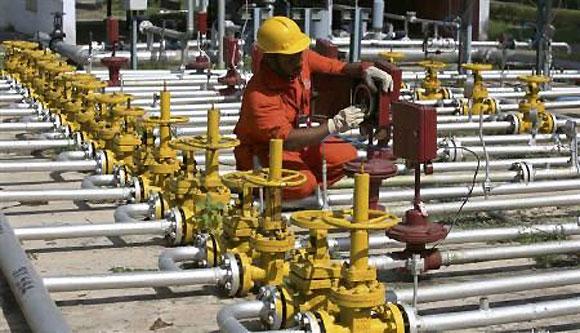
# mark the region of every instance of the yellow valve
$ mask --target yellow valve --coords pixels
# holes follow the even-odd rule
[[[405,58],[405,54],[401,52],[391,51],[384,51],[386,52],[381,52],[379,53],[379,57],[386,60],[390,63],[396,64]]]
[[[470,98],[471,108],[466,105],[461,108],[463,114],[468,115],[493,114],[497,113],[498,108],[495,100],[489,97],[488,91],[483,81],[481,74],[482,71],[492,70],[492,64],[470,63],[460,65],[463,68],[472,71],[473,77],[473,85],[470,90],[466,88],[466,92],[465,96]]]
[[[258,228],[251,233],[250,240],[250,245],[253,251],[252,256],[242,253],[238,254],[240,264],[243,268],[242,280],[240,289],[234,292],[240,295],[244,295],[255,285],[279,285],[288,273],[288,263],[286,259],[288,252],[294,248],[294,234],[287,227],[286,223],[282,218],[281,212],[282,196],[282,188],[292,183],[297,186],[306,182],[306,176],[301,173],[293,174],[291,182],[285,181],[284,177],[290,173],[282,168],[283,141],[279,139],[270,139],[269,162],[269,172],[260,171],[259,177],[249,172],[242,175],[245,180],[252,184],[265,187],[265,207],[264,214],[258,220]]]
[[[364,333],[405,332],[404,322],[402,314],[397,307],[385,303],[384,299],[385,293],[385,286],[376,280],[376,269],[368,265],[368,230],[389,228],[399,223],[400,219],[385,212],[368,210],[368,205],[370,176],[365,173],[357,173],[355,177],[354,208],[352,212],[344,211],[321,215],[321,221],[338,228],[350,230],[351,236],[350,263],[343,265],[340,279],[336,287],[330,290],[330,301],[338,307],[336,313],[329,309],[316,310],[326,332]]]
[[[438,78],[437,75],[438,72],[447,66],[445,63],[431,59],[419,62],[418,65],[426,69],[426,74],[421,84],[424,91],[415,91],[415,98],[419,100],[438,100],[450,98],[451,96],[449,89],[443,88],[441,87],[441,83]]]
[[[519,112],[516,115],[519,121],[518,133],[542,133],[547,134],[556,132],[556,117],[551,113],[546,111],[543,100],[539,97],[539,93],[541,90],[541,85],[549,82],[550,78],[540,75],[528,75],[524,76],[519,76],[517,79],[527,84],[527,92],[523,99],[519,102],[518,109]]]

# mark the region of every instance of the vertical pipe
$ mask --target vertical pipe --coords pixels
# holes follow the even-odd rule
[[[225,35],[225,0],[218,0],[218,35],[217,39],[218,45],[218,58],[217,65],[218,69],[225,69],[224,56],[224,47],[223,42]]]
[[[384,6],[385,8],[384,0],[374,0],[373,3],[372,24],[372,29],[377,32],[382,32],[384,24]]]
[[[188,0],[187,3],[187,30],[188,38],[192,37],[194,33],[194,11],[195,7],[194,4],[194,0]]]
[[[270,146],[269,163],[270,171],[269,176],[269,180],[276,181],[280,180],[282,175],[282,162],[283,144],[283,140],[277,139],[271,139],[270,142]]]
[[[360,57],[361,50],[362,28],[362,21],[361,12],[362,14],[361,8],[357,5],[354,10],[354,15],[352,23],[352,29],[350,39],[349,62],[355,62],[359,61]]]
[[[369,187],[370,177],[368,173],[358,173],[353,177],[355,178],[354,199],[354,211],[353,215],[354,219],[353,223],[367,223],[369,215],[368,209],[369,207]],[[353,266],[358,270],[362,271],[368,268],[368,234],[366,230],[352,230],[351,237],[351,259]]]
[[[51,298],[40,277],[28,260],[27,256],[4,215],[0,215],[0,269],[5,278],[17,301],[31,331],[39,333],[51,333],[55,332],[64,333],[71,332],[71,329],[64,319],[62,315]]]
[[[217,149],[210,149],[212,148],[206,150],[206,158],[205,162],[206,170],[206,177],[205,175],[206,184],[212,183],[213,184],[219,183],[219,153]],[[216,108],[212,108],[208,110],[207,129],[207,141],[209,145],[215,147],[219,143],[220,139],[219,127],[220,117],[220,110]]]
[[[170,93],[165,86],[164,88],[160,93],[160,120],[164,121],[168,121],[170,118]],[[159,132],[160,140],[160,146],[163,146],[169,143],[170,137],[170,126],[161,124]]]
[[[131,22],[132,24],[131,33],[132,31],[131,40],[131,51],[130,49],[131,54],[130,59],[131,63],[131,67],[133,70],[137,70],[138,66],[137,45],[137,41],[138,37],[137,32],[138,32],[137,27],[137,21],[134,17]]]

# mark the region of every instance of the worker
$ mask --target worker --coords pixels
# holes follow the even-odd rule
[[[364,79],[372,90],[376,90],[373,80],[380,80],[385,91],[392,90],[392,79],[389,74],[367,63],[345,63],[341,61],[324,57],[309,49],[310,38],[304,34],[293,20],[279,15],[266,20],[258,30],[257,45],[263,56],[257,71],[249,81],[244,93],[239,120],[234,131],[241,143],[234,151],[238,170],[249,170],[254,168],[256,157],[261,167],[268,167],[269,139],[284,139],[283,168],[297,170],[306,175],[307,181],[304,185],[285,189],[284,198],[290,200],[303,198],[311,195],[322,181],[322,157],[324,153],[327,165],[327,181],[329,185],[343,178],[343,164],[357,158],[357,150],[334,135],[359,127],[365,116],[359,107],[351,106],[341,110],[332,118],[316,127],[304,127],[301,122],[310,115],[311,81],[311,73],[335,74]]]

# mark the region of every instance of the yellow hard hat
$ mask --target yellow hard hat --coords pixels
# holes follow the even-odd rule
[[[286,17],[280,16],[275,16],[264,21],[258,31],[257,38],[257,43],[260,49],[265,53],[294,54],[302,51],[308,48],[310,44],[310,38],[300,30],[299,26],[292,20]]]

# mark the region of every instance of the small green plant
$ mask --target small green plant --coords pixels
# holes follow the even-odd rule
[[[207,195],[205,201],[197,202],[196,204],[197,218],[199,229],[200,230],[208,232],[213,232],[219,229],[222,223],[223,219],[223,215],[226,207],[223,203],[214,201],[212,200],[210,195]]]

